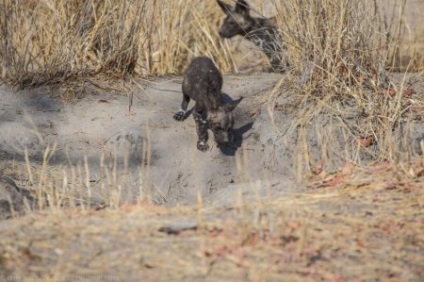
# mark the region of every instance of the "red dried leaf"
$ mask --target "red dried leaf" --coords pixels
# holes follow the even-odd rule
[[[414,191],[417,188],[411,183],[402,183],[399,185],[399,189],[400,188],[402,192],[406,193],[410,193]]]
[[[253,246],[257,245],[260,240],[259,236],[255,233],[250,233],[241,243],[242,246]]]
[[[288,222],[287,223],[287,224],[290,229],[291,232],[292,230],[292,232],[298,229],[299,229],[299,228],[301,225],[302,224],[298,221],[290,221]]]
[[[224,237],[225,234],[224,234],[222,229],[216,228],[212,228],[214,229],[207,230],[206,236],[208,236],[210,238],[217,238]]]
[[[214,246],[208,250],[204,250],[206,251],[204,252],[207,257],[217,256],[220,257],[230,254],[233,252],[227,245],[216,245],[218,246]]]
[[[334,275],[336,276],[330,277],[328,281],[331,282],[342,282],[346,280],[342,277],[344,276],[338,275]]]
[[[370,136],[362,137],[357,138],[356,142],[358,146],[363,147],[365,148],[370,146],[373,145],[375,140],[373,136],[372,135],[368,135]]]
[[[360,248],[365,248],[366,246],[366,241],[362,239],[358,238],[357,240],[356,238],[356,245]]]
[[[392,165],[386,160],[372,167],[373,173],[380,173],[384,171],[386,171],[392,168]]]
[[[394,97],[396,94],[396,90],[392,88],[380,88],[378,92],[381,94],[386,94],[390,96],[390,97]]]
[[[333,187],[337,186],[342,183],[343,178],[341,174],[337,174],[334,178],[327,182],[326,185],[328,187]]]
[[[416,94],[416,91],[414,89],[410,88],[409,88],[405,90],[404,89],[403,95],[407,97],[411,97],[412,95]]]
[[[403,224],[392,220],[389,221],[383,222],[379,224],[379,226],[381,230],[388,234],[398,233],[403,227]]]
[[[342,170],[342,175],[346,176],[351,175],[353,170],[353,166],[351,162],[346,162]]]
[[[329,176],[325,179],[320,182],[315,188],[320,188],[333,187],[337,186],[342,183],[343,179],[343,177],[342,173],[338,173]]]
[[[322,172],[318,174],[318,177],[321,179],[323,179],[327,177],[328,176],[328,172],[326,171],[322,171]]]

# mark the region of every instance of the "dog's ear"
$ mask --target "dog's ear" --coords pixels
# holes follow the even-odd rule
[[[234,11],[237,13],[242,14],[249,14],[250,8],[248,4],[245,0],[238,0],[235,7]]]
[[[229,6],[231,5],[225,3],[220,0],[217,0],[218,5],[219,5],[223,12],[227,15],[231,14],[233,10],[232,6]]]
[[[240,97],[239,99],[232,101],[226,104],[225,105],[226,111],[229,112],[233,111],[241,101],[243,98],[244,97]]]

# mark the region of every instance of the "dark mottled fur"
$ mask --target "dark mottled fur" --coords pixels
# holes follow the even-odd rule
[[[196,102],[194,108],[193,116],[196,123],[196,127],[198,136],[197,148],[203,152],[208,149],[208,129],[212,129],[216,142],[221,145],[229,142],[231,138],[231,132],[233,125],[233,119],[232,112],[242,98],[225,104],[223,95],[221,91],[223,83],[223,79],[221,74],[210,58],[205,57],[195,57],[185,72],[182,86],[183,98],[181,108],[174,116],[175,120],[183,121],[187,116],[187,107],[191,98]]]
[[[229,5],[217,0],[218,4],[227,16],[219,31],[220,36],[226,38],[230,38],[237,35],[240,35],[251,41],[263,51],[269,59],[273,70],[279,72],[284,72],[289,64],[286,61],[284,67],[282,60],[282,50],[283,52],[281,35],[276,26],[275,18],[260,18],[249,16],[250,9],[248,4],[243,0],[238,0],[234,8]]]

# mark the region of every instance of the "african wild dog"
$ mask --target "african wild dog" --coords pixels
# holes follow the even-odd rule
[[[220,36],[227,38],[231,38],[237,35],[240,35],[251,41],[264,52],[270,61],[272,70],[278,72],[284,72],[288,66],[288,62],[282,62],[282,54],[283,50],[281,34],[276,25],[276,18],[260,18],[249,16],[250,9],[248,4],[243,0],[238,0],[234,8],[230,5],[226,4],[220,0],[217,1],[220,7],[227,16],[219,31]]]
[[[193,115],[196,124],[198,139],[197,148],[202,151],[206,151],[209,147],[207,143],[208,139],[208,129],[211,129],[218,145],[224,145],[232,140],[231,131],[234,123],[232,112],[242,99],[242,97],[237,100],[226,103],[224,100],[225,96],[221,92],[223,81],[222,75],[210,58],[204,57],[195,57],[185,72],[182,85],[183,99],[180,110],[173,117],[179,121],[183,121],[187,116],[187,109],[190,99],[195,100]]]

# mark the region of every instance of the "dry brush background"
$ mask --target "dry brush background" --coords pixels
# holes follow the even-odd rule
[[[25,216],[0,222],[0,277],[30,281],[63,281],[74,276],[83,279],[101,277],[104,281],[136,280],[143,276],[146,280],[229,281],[239,280],[278,281],[283,278],[293,281],[366,281],[378,279],[396,281],[419,281],[424,275],[423,167],[422,142],[412,144],[410,139],[423,114],[424,27],[420,0],[306,0],[270,1],[250,0],[255,15],[276,16],[286,45],[285,56],[290,58],[291,69],[259,102],[270,113],[273,128],[280,132],[287,127],[297,133],[299,153],[296,158],[299,176],[310,189],[274,200],[243,202],[241,196],[232,206],[225,208],[207,207],[200,197],[196,206],[169,209],[154,205],[143,199],[136,205],[122,205],[118,198],[104,210],[96,211],[84,204],[74,205],[72,200],[84,202],[81,191],[86,185],[84,166],[70,181],[75,193],[63,194],[50,184],[65,183],[62,171],[50,167],[47,161],[37,165],[27,160],[22,164],[3,161],[1,167],[2,174],[19,170],[24,171],[37,189],[27,199],[25,210],[47,207],[44,211],[32,212]],[[215,1],[177,0],[70,1],[48,0],[1,0],[0,5],[0,66],[2,82],[19,90],[46,87],[65,89],[65,101],[71,101],[84,91],[86,81],[99,88],[112,81],[106,90],[143,88],[142,81],[164,75],[180,75],[193,56],[206,55],[212,58],[224,73],[249,73],[267,69],[267,59],[242,37],[223,41],[217,34],[223,15]],[[285,93],[292,97],[292,106],[280,110],[279,98]],[[339,140],[352,145],[345,152],[333,152]],[[293,117],[288,127],[278,115],[279,110]],[[311,143],[310,134],[318,134],[317,142]],[[46,161],[54,149],[50,147],[44,155]],[[314,124],[331,124],[317,130]],[[111,172],[110,177],[113,186],[116,176]]]
[[[41,85],[47,81],[54,83],[58,80],[73,79],[77,76],[85,76],[111,72],[126,74],[138,73],[146,77],[181,72],[193,56],[207,55],[213,58],[223,72],[237,71],[241,61],[249,58],[253,48],[242,49],[243,55],[233,51],[240,50],[240,38],[231,44],[219,38],[217,31],[222,18],[221,12],[214,1],[166,1],[162,0],[138,1],[78,1],[4,0],[1,4],[1,69],[3,78],[24,87]],[[377,72],[381,68],[419,70],[423,68],[422,57],[411,45],[419,45],[424,27],[414,18],[405,15],[405,1],[362,0],[348,1],[279,1],[249,1],[256,15],[277,16],[280,28],[284,35],[292,65],[297,72],[304,72],[310,63],[325,68],[328,74],[354,68],[373,67]],[[412,58],[411,62],[406,61],[407,57]]]

